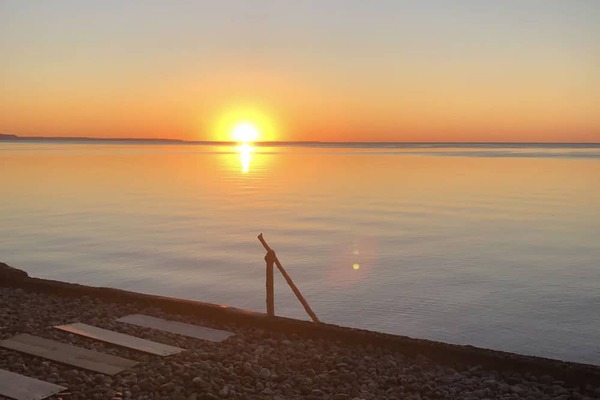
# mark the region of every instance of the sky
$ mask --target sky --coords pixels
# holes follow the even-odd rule
[[[189,140],[228,140],[236,123],[250,121],[260,129],[263,140],[600,142],[600,1],[594,0],[472,0],[375,1],[329,0],[112,1],[44,1],[0,0],[0,132],[29,136],[72,136],[170,138]]]

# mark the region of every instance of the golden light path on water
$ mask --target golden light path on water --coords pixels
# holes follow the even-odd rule
[[[238,142],[239,146],[236,149],[239,155],[241,166],[241,172],[245,174],[249,172],[252,158],[252,153],[254,150],[254,146],[250,143],[254,143],[261,135],[261,130],[257,124],[251,121],[240,121],[235,124],[231,130],[230,134],[233,139]]]
[[[252,152],[254,151],[254,147],[248,143],[243,143],[237,147],[237,152],[238,150],[241,166],[241,173],[248,173],[250,169],[250,165],[252,158]]]

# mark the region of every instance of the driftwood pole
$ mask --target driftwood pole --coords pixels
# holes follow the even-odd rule
[[[271,249],[264,239],[262,233],[258,237],[258,238],[267,252],[265,259],[267,263],[267,312],[269,309],[269,260],[273,261],[298,299],[308,314],[315,323],[319,323],[319,320],[301,293],[283,267],[276,255],[273,249]],[[270,298],[274,301],[274,295]],[[271,281],[271,291],[273,287]],[[272,263],[271,265],[271,272],[272,272]],[[273,275],[272,273],[271,273],[271,280]],[[273,313],[274,311],[274,304],[273,306]]]
[[[267,315],[271,317],[275,316],[274,299],[274,271],[273,266],[276,257],[274,251],[268,251],[265,257],[266,267],[266,293]]]

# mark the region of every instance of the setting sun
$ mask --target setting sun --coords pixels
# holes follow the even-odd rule
[[[267,142],[277,140],[280,135],[280,131],[279,126],[275,124],[275,116],[255,106],[247,105],[230,106],[223,110],[214,112],[217,117],[211,125],[207,127],[212,132],[213,140],[220,141],[234,141],[238,143],[242,143]]]
[[[236,124],[232,131],[232,136],[234,140],[238,142],[245,143],[253,142],[259,139],[260,135],[260,131],[253,123],[249,122],[243,122]]]

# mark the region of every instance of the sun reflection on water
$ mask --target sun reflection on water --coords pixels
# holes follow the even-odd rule
[[[250,168],[250,164],[252,159],[252,153],[255,148],[248,143],[243,143],[236,149],[239,153],[240,161],[242,169],[242,173],[248,173]]]
[[[238,143],[220,147],[219,161],[222,162],[228,176],[234,180],[241,179],[239,182],[245,182],[246,185],[251,181],[256,183],[262,180],[266,171],[265,167],[273,158],[270,153],[261,146],[250,142],[240,142]]]

